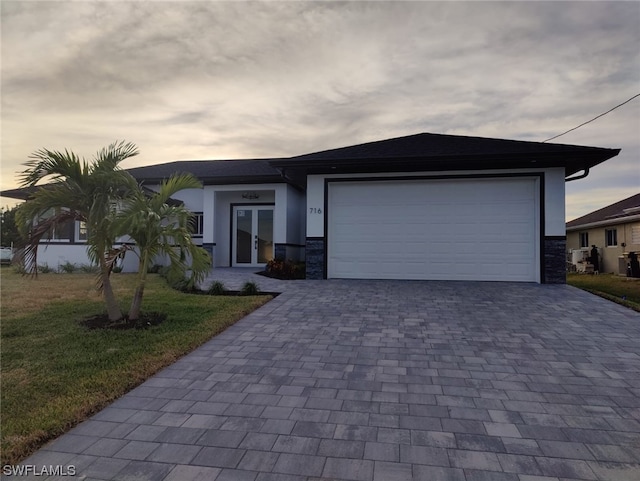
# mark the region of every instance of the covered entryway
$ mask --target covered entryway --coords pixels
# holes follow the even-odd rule
[[[540,281],[540,246],[539,177],[495,177],[413,180],[386,180],[332,181],[328,183],[327,243],[327,278],[458,280],[513,281]]]
[[[259,266],[265,264],[274,257],[273,227],[274,221],[274,206],[257,206],[242,205],[233,207],[232,246],[233,255],[232,260],[232,266]]]

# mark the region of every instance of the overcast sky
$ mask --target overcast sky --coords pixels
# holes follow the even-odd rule
[[[16,175],[31,152],[40,148],[69,149],[87,157],[116,139],[137,143],[142,154],[123,163],[123,168],[186,159],[258,158],[289,156],[423,132],[541,141],[584,122],[640,92],[640,2],[264,2],[41,2],[2,0],[2,190],[16,187]],[[624,149],[619,156],[593,169],[588,179],[567,183],[567,220],[640,192],[640,98],[553,142]],[[1,205],[12,205],[5,197]]]

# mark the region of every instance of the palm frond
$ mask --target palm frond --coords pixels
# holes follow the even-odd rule
[[[27,169],[19,175],[20,183],[21,187],[33,186],[45,178],[49,177],[53,180],[69,180],[78,181],[88,175],[89,169],[87,162],[79,158],[76,154],[71,151],[66,150],[63,152],[55,151],[43,148],[34,152],[26,163]]]
[[[189,173],[183,173],[179,174],[175,174],[162,182],[158,194],[153,196],[154,202],[158,205],[167,203],[168,200],[179,191],[187,189],[197,189],[202,188],[202,183],[193,175]]]
[[[116,141],[97,152],[95,156],[94,170],[102,170],[113,171],[121,161],[139,154],[137,147],[134,143],[122,141]]]

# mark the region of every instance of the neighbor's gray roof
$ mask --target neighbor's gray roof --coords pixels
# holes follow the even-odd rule
[[[601,223],[609,224],[619,222],[625,222],[636,218],[640,216],[640,192],[630,197],[597,210],[573,220],[566,224],[567,229],[574,230],[587,225],[594,227]]]

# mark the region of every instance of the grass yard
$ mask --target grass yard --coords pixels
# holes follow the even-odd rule
[[[567,274],[567,283],[574,286],[608,299],[640,312],[640,279],[635,279],[609,274],[592,275],[584,274],[572,274]]]
[[[165,312],[168,317],[162,324],[142,330],[89,330],[79,325],[78,320],[103,312],[103,303],[94,289],[95,279],[91,274],[42,274],[36,279],[19,276],[9,266],[0,270],[2,316],[1,323],[1,464],[15,464],[47,441],[63,433],[137,385],[156,372],[203,343],[270,299],[266,296],[229,297],[186,294],[168,288],[164,280],[156,275],[150,276],[143,303],[143,311]],[[113,276],[114,287],[125,311],[133,293],[133,275],[117,274]]]

